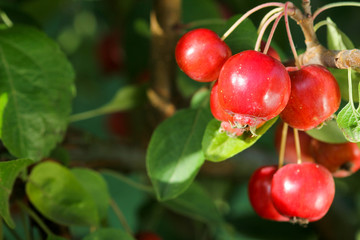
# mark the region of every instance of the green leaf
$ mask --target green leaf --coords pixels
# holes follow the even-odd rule
[[[333,21],[328,17],[327,17],[326,21],[328,22],[327,27],[327,40],[328,48],[331,50],[340,50],[351,49],[355,48],[354,45],[347,35],[341,31]]]
[[[97,212],[97,208],[93,199],[78,181],[71,171],[57,163],[48,161],[39,164],[33,168],[26,186],[26,192],[31,202],[37,209],[42,214],[49,219],[57,223],[65,225],[80,225],[95,226],[99,224],[99,218]]]
[[[336,79],[339,85],[341,96],[341,98],[347,101],[349,101],[348,75],[348,70],[344,69],[329,69],[330,71]],[[360,81],[360,73],[353,70],[351,70],[352,90],[353,98],[354,102],[359,102],[359,92],[358,88]]]
[[[120,88],[110,102],[104,105],[99,108],[89,111],[81,113],[75,114],[70,117],[70,121],[73,122],[82,120],[96,116],[110,113],[114,112],[127,110],[132,109],[140,105],[145,102],[146,96],[146,92],[147,84],[141,85],[131,85]]]
[[[342,131],[346,139],[351,142],[360,142],[360,114],[358,109],[354,112],[350,102],[338,113],[337,118],[337,123],[339,127]]]
[[[328,121],[319,129],[313,129],[306,131],[307,134],[314,138],[323,142],[332,143],[344,143],[348,140],[344,137],[343,133],[338,126],[335,120],[330,120],[332,121]]]
[[[210,90],[203,88],[196,92],[192,98],[191,101],[190,106],[191,104],[191,108],[208,107],[209,109],[210,105]]]
[[[14,228],[15,226],[10,214],[9,205],[9,198],[12,191],[15,180],[18,176],[20,172],[28,166],[34,162],[29,159],[18,159],[14,160],[5,162],[0,162],[0,190],[1,188],[0,195],[0,215],[5,221],[9,227]]]
[[[168,200],[177,196],[186,190],[191,184],[204,160],[204,156],[201,149],[201,141],[207,124],[212,117],[209,109],[200,108],[198,109],[187,109],[179,111],[170,118],[161,123],[152,135],[148,149],[146,159],[147,171],[155,190],[158,200]]]
[[[212,223],[216,224],[222,222],[222,219],[218,210],[214,202],[202,186],[195,182],[182,194],[176,198],[171,200],[165,201],[163,203],[165,206],[178,213],[187,216],[196,220],[201,221],[207,223]]]
[[[256,28],[250,19],[247,19],[241,23],[225,40],[225,41],[231,49],[233,53],[234,54],[240,52],[244,50],[253,49],[256,43],[257,36],[257,30]],[[234,16],[227,21],[224,26],[224,32],[221,34],[224,34],[226,30],[230,28],[242,15],[240,14]]]
[[[210,122],[207,127],[202,141],[202,145],[203,151],[207,160],[214,162],[218,162],[223,161],[237,154],[253,145],[276,121],[277,117],[270,120],[258,129],[256,131],[257,136],[252,136],[250,132],[245,132],[242,136],[236,138],[230,137],[225,133],[219,131],[221,122],[215,119]]]
[[[98,230],[93,233],[92,233],[84,238],[82,239],[85,240],[112,240],[116,239],[123,240],[135,240],[132,236],[125,232],[121,230],[112,228],[104,228]]]
[[[98,213],[100,220],[104,219],[107,215],[107,211],[109,206],[110,196],[106,182],[100,174],[95,171],[89,169],[81,168],[75,168],[71,170],[71,171],[82,186],[88,193],[93,199],[97,207]]]
[[[0,32],[0,97],[2,100],[0,106],[0,110],[2,121],[0,127],[1,139],[11,154],[17,157],[39,160],[49,154],[49,153],[63,137],[68,121],[68,116],[71,111],[71,102],[74,95],[74,71],[64,55],[59,48],[57,44],[41,32],[34,28],[22,26],[15,26],[1,31]]]

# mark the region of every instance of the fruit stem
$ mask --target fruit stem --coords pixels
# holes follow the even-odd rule
[[[258,31],[258,35],[262,27],[269,18],[275,14],[279,12],[283,11],[283,8],[279,7],[280,8],[276,8],[270,11],[265,15],[261,21],[261,23],[259,24]]]
[[[282,17],[284,16],[284,12],[283,12],[279,15],[278,16],[273,25],[269,35],[263,52],[265,53],[263,54],[267,54],[272,39],[277,26],[278,26],[278,24],[281,18]]]
[[[286,2],[285,4],[284,11],[285,19],[285,23],[287,34],[289,41],[290,46],[294,57],[295,63],[298,68],[300,68],[300,65],[298,57],[294,43],[292,37],[289,24],[288,17],[288,6],[290,2]]]
[[[117,217],[127,233],[129,233],[132,237],[133,235],[133,233],[123,213],[114,200],[115,199],[110,199],[110,205]]]
[[[336,25],[333,23],[326,20],[324,20],[319,22],[315,25],[314,26],[314,32],[316,32],[319,28],[323,26],[330,25],[333,27],[338,29]]]
[[[312,17],[313,19],[313,20],[322,12],[331,8],[347,6],[351,6],[360,7],[360,3],[358,2],[334,2],[336,3],[331,3],[323,6],[315,11]]]
[[[282,17],[283,13],[279,12],[281,13],[277,13],[272,16],[265,22],[260,30],[255,46],[255,51],[259,51],[261,43],[261,41],[266,30],[266,29],[270,23],[276,19],[275,23],[273,25],[272,29],[276,28],[281,17]],[[267,41],[267,42],[271,42],[272,36],[270,38],[270,35]],[[268,50],[269,49],[264,49],[263,53],[266,54]]]
[[[224,34],[221,38],[224,41],[235,29],[235,28],[239,25],[248,17],[253,13],[263,8],[268,7],[274,6],[275,7],[284,7],[284,3],[274,2],[268,2],[270,3],[265,3],[257,6],[247,12],[236,21]]]
[[[280,148],[279,158],[278,167],[279,169],[283,166],[284,162],[285,151],[286,145],[287,135],[288,129],[288,125],[287,123],[283,123],[282,133],[281,137]]]
[[[300,164],[302,163],[301,154],[301,149],[299,137],[298,129],[295,128],[293,129],[294,133],[295,146],[297,158],[297,163]]]

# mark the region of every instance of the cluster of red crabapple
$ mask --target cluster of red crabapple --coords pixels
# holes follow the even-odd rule
[[[226,43],[214,32],[208,29],[200,28],[191,31],[182,36],[177,44],[175,52],[176,60],[181,70],[191,78],[200,82],[213,82],[210,97],[210,106],[213,116],[221,122],[221,130],[226,132],[231,138],[241,136],[246,130],[256,135],[256,129],[269,120],[279,115],[282,120],[292,128],[304,131],[317,127],[332,116],[340,106],[341,97],[338,83],[331,73],[324,67],[319,65],[311,65],[303,66],[299,69],[295,67],[286,67],[282,64],[276,51],[271,48],[267,55],[253,50],[247,50],[233,55]],[[321,219],[327,212],[331,205],[334,197],[335,191],[333,176],[340,177],[347,176],[360,168],[360,151],[355,143],[333,144],[324,143],[313,139],[304,132],[300,132],[301,156],[305,161],[299,163],[299,157],[294,157],[294,137],[289,134],[287,140],[285,158],[288,164],[279,168],[275,166],[264,166],[255,171],[250,179],[248,188],[250,201],[257,214],[264,218],[277,221],[286,221],[306,223]]]

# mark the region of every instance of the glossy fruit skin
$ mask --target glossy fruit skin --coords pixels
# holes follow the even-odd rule
[[[298,131],[300,143],[301,153],[301,160],[304,162],[313,162],[315,161],[312,155],[311,148],[311,142],[313,138],[307,134],[303,131]],[[289,127],[288,128],[287,137],[286,142],[284,160],[287,163],[297,163],[297,157],[295,144],[294,133],[293,128]],[[283,122],[276,127],[275,134],[275,140],[274,138],[275,148],[279,154],[280,151],[281,139],[283,124]]]
[[[191,78],[200,82],[209,82],[217,80],[221,69],[224,63],[231,55],[231,51],[227,44],[219,38],[219,36],[214,32],[208,29],[201,28],[190,31],[181,37],[177,44],[175,51],[175,55],[177,63],[181,70]]]
[[[296,71],[290,71],[289,74],[291,78],[291,95],[288,103],[284,110],[280,115],[284,122],[288,123],[291,127],[303,130],[309,130],[316,127],[329,118],[339,108],[341,99],[339,87],[337,82],[333,75],[325,67],[318,65],[307,65]]]
[[[252,175],[249,181],[248,188],[248,194],[250,202],[255,212],[261,217],[265,219],[277,221],[289,221],[289,218],[282,215],[276,210],[272,202],[271,197],[271,188],[272,180],[274,173],[278,170],[277,166],[264,166],[257,169]]]
[[[266,54],[278,60],[279,61],[281,61],[280,57],[276,50],[274,48],[270,46]],[[261,44],[260,49],[262,53],[265,47],[266,43],[267,42],[262,41],[261,40]]]
[[[278,115],[285,107],[288,101],[290,94],[290,78],[285,68],[278,60],[259,52],[251,50],[247,50],[232,56],[224,64],[219,76],[219,83],[218,89],[219,101],[222,107],[230,114],[234,115],[234,119],[243,125],[255,126],[261,122],[269,120]]]
[[[311,142],[311,153],[314,158],[316,162],[327,168],[333,175],[335,177],[346,177],[359,170],[360,166],[360,150],[356,143],[349,142],[336,144],[323,142],[313,139]]]
[[[330,172],[324,167],[318,164],[306,162],[308,163],[294,164],[287,164],[281,168],[274,174],[271,187],[271,195],[272,201],[276,209],[282,214],[291,218],[292,221],[301,223],[305,223],[319,220],[327,213],[333,201],[335,192],[335,187],[333,178]]]
[[[152,232],[148,232],[149,231],[145,232],[141,232],[137,234],[136,234],[135,238],[138,240],[162,240],[162,238],[161,238],[156,234]]]
[[[210,108],[212,113],[214,117],[215,118],[220,121],[224,121],[231,122],[233,125],[234,123],[233,116],[232,116],[226,112],[224,108],[220,105],[218,95],[218,81],[216,81],[213,86],[211,90],[210,97]]]

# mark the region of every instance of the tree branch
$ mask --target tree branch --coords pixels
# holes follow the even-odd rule
[[[174,99],[177,95],[175,86],[176,68],[176,64],[174,55],[174,51],[178,38],[178,34],[175,30],[179,24],[181,16],[181,0],[155,0],[153,6],[154,6],[150,16],[150,25],[152,37],[151,42],[151,58],[152,66],[151,87],[148,95],[151,105],[163,116],[160,118],[165,118],[171,116],[175,111]]]
[[[318,40],[316,34],[314,30],[313,19],[311,14],[310,5],[310,1],[303,0],[304,14],[293,4],[289,4],[289,16],[297,22],[300,26],[303,32],[305,39],[305,43],[307,48],[305,53],[299,56],[300,65],[319,64],[331,68],[346,69],[350,67],[356,70],[360,71],[360,50],[356,49],[348,50],[330,50],[321,45]]]

